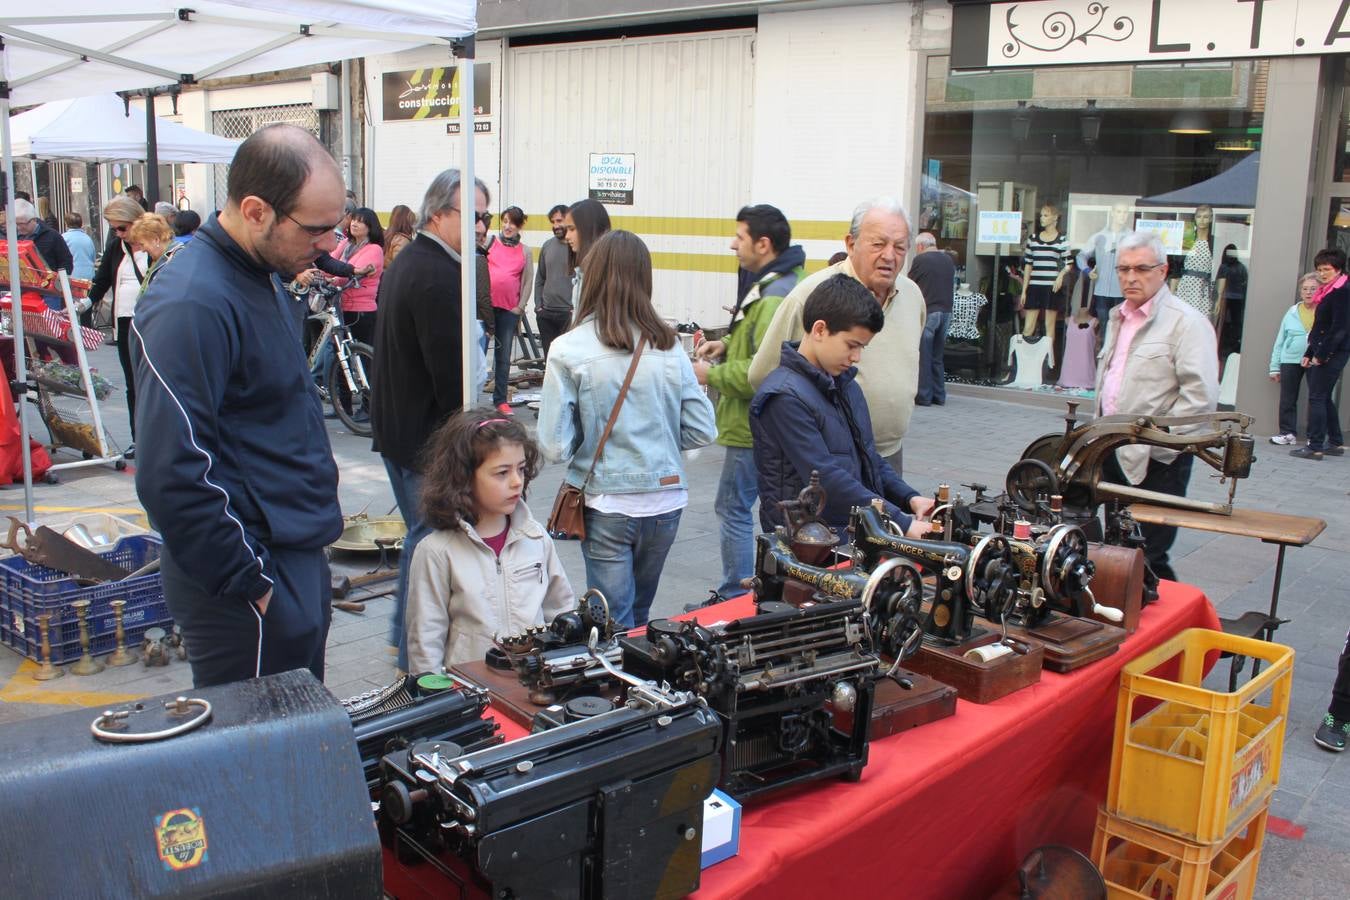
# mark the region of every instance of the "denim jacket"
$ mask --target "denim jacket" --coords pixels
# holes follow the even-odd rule
[[[717,436],[713,406],[696,381],[689,359],[678,340],[668,351],[646,346],[625,400],[587,490],[588,495],[636,493],[687,487],[680,452],[710,444]],[[571,461],[565,479],[574,486],[582,486],[633,355],[601,344],[594,322],[588,319],[556,339],[551,346],[544,377],[537,431],[541,452],[548,461]]]

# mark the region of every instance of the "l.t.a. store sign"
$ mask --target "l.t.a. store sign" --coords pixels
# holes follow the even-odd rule
[[[954,8],[952,65],[958,69],[1075,64],[1128,63],[1350,52],[1350,0],[1063,0],[1025,0],[1021,2],[961,3]]]

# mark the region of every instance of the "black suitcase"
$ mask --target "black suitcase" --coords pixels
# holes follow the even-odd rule
[[[173,708],[174,694],[114,707],[128,716],[109,720],[97,707],[0,726],[0,891],[10,897],[200,897],[299,898],[380,897],[382,890],[381,850],[350,719],[332,695],[306,670],[187,692],[182,711]],[[109,743],[94,736],[92,725],[115,737],[173,728],[184,729],[175,735],[145,742]],[[193,726],[205,709],[198,701],[210,703],[210,717]]]

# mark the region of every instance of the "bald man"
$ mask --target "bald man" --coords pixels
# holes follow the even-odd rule
[[[168,608],[183,631],[197,688],[301,668],[323,678],[325,642],[331,616],[331,583],[324,550],[343,530],[336,471],[316,389],[299,348],[305,307],[281,285],[337,244],[335,229],[344,214],[345,190],[339,167],[312,135],[292,125],[273,125],[254,133],[238,148],[229,172],[227,205],[197,230],[196,237],[150,278],[139,299],[132,328],[138,446],[137,493],[163,537],[162,574]]]

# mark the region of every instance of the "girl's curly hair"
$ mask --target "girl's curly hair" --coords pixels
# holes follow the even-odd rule
[[[521,496],[525,498],[529,484],[538,473],[541,462],[537,444],[520,421],[489,407],[470,409],[452,416],[437,430],[423,452],[423,487],[421,501],[423,517],[430,527],[437,530],[457,528],[461,522],[476,523],[476,506],[473,493],[476,471],[488,454],[503,444],[519,444],[524,448],[525,462],[524,483]]]

